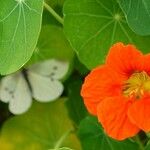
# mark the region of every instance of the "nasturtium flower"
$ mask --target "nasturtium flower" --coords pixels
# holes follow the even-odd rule
[[[122,43],[117,43],[111,47],[109,52],[106,58],[106,61],[104,65],[99,66],[91,71],[89,75],[85,79],[84,83],[81,90],[81,94],[84,100],[85,105],[90,113],[97,116],[99,121],[102,125],[106,133],[111,137],[118,140],[122,140],[134,136],[141,130],[148,132],[150,131],[150,54],[144,55],[132,45],[125,45]]]

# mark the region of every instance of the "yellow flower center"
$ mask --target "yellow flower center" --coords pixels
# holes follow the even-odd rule
[[[144,71],[140,72],[137,72],[132,74],[129,79],[125,82],[123,89],[123,94],[126,96],[130,97],[134,96],[137,99],[141,98],[145,91],[146,92],[150,92],[150,76]]]

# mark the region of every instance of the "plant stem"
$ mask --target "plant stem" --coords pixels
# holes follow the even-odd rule
[[[135,140],[136,142],[139,146],[139,150],[144,150],[144,146],[140,139],[139,135],[137,135],[136,137],[135,135]]]
[[[45,2],[44,1],[44,6],[54,17],[57,21],[63,25],[63,22],[64,24],[63,18],[60,17],[52,8],[53,7],[51,7]]]
[[[60,138],[56,143],[54,149],[56,149],[56,150],[60,148],[60,147],[66,139],[70,133],[71,133],[72,129],[69,129],[64,135],[63,134],[61,138],[60,136]]]

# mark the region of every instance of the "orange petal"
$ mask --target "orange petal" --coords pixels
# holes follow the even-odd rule
[[[141,60],[143,58],[143,54],[139,51],[132,45],[125,45],[122,43],[118,43],[114,45],[111,48],[109,52],[106,60],[106,64],[107,64],[111,67],[116,71],[121,74],[129,76],[130,75],[135,71],[137,71],[141,70],[142,65]]]
[[[111,96],[117,95],[121,92],[122,82],[123,79],[117,74],[116,74],[111,70],[105,66],[100,66],[95,69],[86,77],[83,85],[81,91],[81,96],[83,97],[84,101],[85,104],[90,113],[96,115],[97,108],[97,104],[106,97]]]
[[[84,100],[84,103],[89,113],[96,116],[97,114],[97,103],[87,102],[89,101]]]
[[[111,137],[118,140],[123,140],[129,137],[131,137],[135,135],[139,132],[139,128],[130,121],[127,115],[128,108],[132,103],[133,102],[129,101],[125,98],[121,96],[120,97],[118,96],[119,97],[114,97],[108,98],[104,100],[98,105],[98,109],[97,112],[98,118],[104,128],[105,132]]]
[[[150,54],[146,54],[148,55],[144,55],[143,60],[143,70],[146,71],[150,76]]]
[[[149,132],[150,130],[150,96],[149,98],[147,97],[143,98],[142,100],[138,100],[133,104],[130,107],[128,111],[128,113],[129,119],[141,129],[145,131],[145,132]]]

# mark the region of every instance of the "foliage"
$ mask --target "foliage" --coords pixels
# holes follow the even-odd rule
[[[121,41],[125,43],[132,43],[136,45],[137,47],[145,52],[149,52],[149,47],[150,37],[142,37],[134,33],[129,27],[126,21],[123,13],[119,7],[118,3],[114,0],[79,0],[73,1],[75,0],[67,0],[64,6],[64,30],[66,35],[72,46],[77,53],[81,62],[87,66],[90,69],[96,66],[101,63],[103,63],[106,55],[111,45],[119,41]]]
[[[29,1],[11,0],[4,0],[6,1],[1,1],[0,18],[0,47],[1,51],[0,52],[0,65],[1,63],[0,72],[2,74],[6,74],[11,73],[17,70],[22,67],[23,64],[27,62],[32,55],[33,52],[37,42],[41,26],[42,12],[42,8],[43,0],[34,1],[34,0]]]
[[[150,40],[150,0],[140,0],[136,1],[132,0],[44,0],[0,0],[0,72],[1,76],[0,89],[1,93],[2,83],[3,79],[12,73],[21,75],[28,88],[31,97],[35,88],[38,92],[39,96],[54,93],[59,89],[52,86],[48,87],[52,89],[49,93],[44,89],[50,79],[53,80],[50,76],[55,74],[45,74],[51,69],[38,68],[36,73],[42,76],[46,76],[47,80],[41,80],[41,84],[37,84],[39,80],[34,80],[34,89],[30,85],[28,69],[36,63],[42,63],[47,60],[57,59],[62,63],[66,61],[69,63],[69,69],[66,75],[61,80],[63,91],[62,95],[51,103],[50,100],[45,101],[42,99],[37,102],[31,100],[32,106],[23,114],[15,116],[9,112],[8,105],[0,102],[0,125],[1,129],[0,140],[0,149],[5,150],[94,150],[150,150],[149,138],[148,134],[143,133],[139,133],[140,138],[134,138],[119,142],[108,137],[100,124],[95,117],[89,115],[84,105],[80,92],[81,87],[84,79],[91,69],[104,62],[107,52],[112,45],[117,42],[122,42],[126,44],[131,43],[143,52],[147,54],[150,50],[149,46]],[[17,88],[18,83],[14,84],[14,79],[8,89],[13,87],[17,91],[12,103],[13,108],[17,108],[21,103],[23,99],[26,105],[27,100],[24,95],[26,92],[21,83]],[[3,101],[0,93],[0,100],[4,102],[9,100]],[[59,71],[55,76],[60,75]],[[53,72],[58,67],[55,66]],[[25,105],[20,106],[24,109]],[[7,97],[4,92],[4,97]]]
[[[140,0],[136,1],[126,0],[118,0],[119,3],[121,7],[124,12],[127,19],[127,21],[132,30],[136,33],[142,35],[150,35],[150,28],[147,27],[150,26],[150,1],[148,0]]]
[[[81,122],[79,130],[79,136],[82,142],[83,148],[83,149],[87,150],[91,150],[91,149],[95,150],[99,149],[112,150],[112,149],[117,150],[117,149],[122,150],[137,150],[137,148],[138,148],[136,143],[132,141],[128,140],[127,140],[120,142],[114,140],[108,137],[105,133],[95,117],[89,117],[91,116],[87,117]]]
[[[33,107],[25,114],[11,118],[4,125],[1,134],[0,142],[1,144],[1,149],[8,150],[27,150],[25,149],[33,150],[37,149],[38,150],[42,150],[52,148],[50,149],[55,148],[55,149],[66,146],[75,149],[79,149],[80,145],[76,137],[73,133],[74,129],[71,122],[68,117],[67,111],[64,105],[65,98],[57,100],[57,101],[50,104],[46,104],[34,103]],[[10,136],[11,134],[11,138],[10,140]]]

